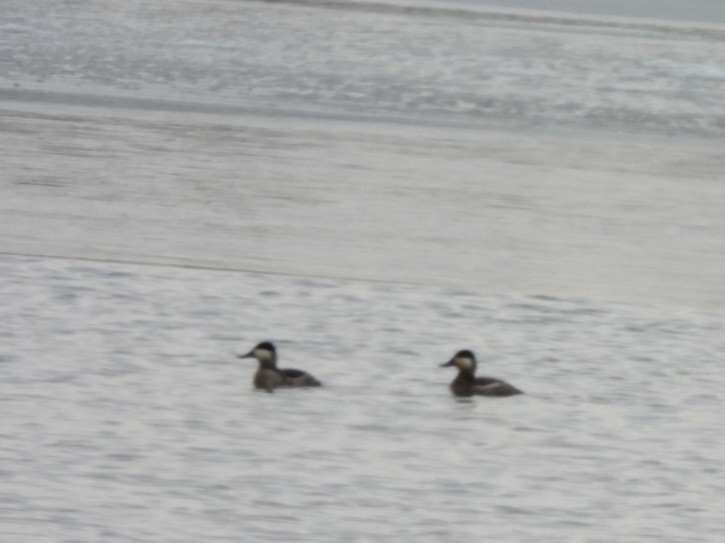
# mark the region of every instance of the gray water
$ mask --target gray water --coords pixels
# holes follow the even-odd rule
[[[640,18],[635,8],[608,20],[584,9],[562,15],[490,9],[476,2],[342,2],[140,1],[87,3],[9,0],[0,4],[0,534],[2,542],[396,541],[721,542],[725,449],[722,433],[725,282],[725,170],[723,105],[725,38],[722,27],[668,14],[675,22]],[[264,338],[276,341],[283,366],[305,368],[326,383],[322,390],[253,391],[254,364],[234,358]],[[527,393],[516,398],[455,400],[446,389],[453,373],[436,366],[463,347],[478,353],[481,373],[506,379]]]
[[[500,541],[718,541],[723,532],[722,497],[725,487],[725,442],[722,437],[724,326],[722,316],[692,311],[668,311],[536,296],[508,297],[445,289],[43,259],[2,258],[2,352],[0,356],[2,412],[2,532],[6,541],[398,541],[413,538],[432,541],[480,541],[481,531]],[[505,378],[526,391],[525,396],[500,400],[454,400],[446,390],[452,373],[436,366],[464,344],[478,349],[483,372]],[[234,359],[260,338],[281,336],[278,347],[284,366],[307,368],[326,383],[322,390],[252,391],[253,363]]]

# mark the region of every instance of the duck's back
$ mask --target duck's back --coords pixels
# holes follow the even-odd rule
[[[476,395],[502,397],[523,394],[523,392],[512,385],[504,381],[495,378],[485,377],[472,378],[466,375],[460,375],[451,383],[450,388],[453,394],[457,396],[466,397]]]
[[[281,386],[299,387],[314,386],[321,386],[322,383],[310,374],[304,371],[295,369],[281,369],[279,372],[283,379],[283,383]]]
[[[504,381],[498,379],[486,377],[480,377],[475,379],[472,385],[473,394],[487,396],[497,396],[499,397],[523,394],[523,392],[512,385]]]

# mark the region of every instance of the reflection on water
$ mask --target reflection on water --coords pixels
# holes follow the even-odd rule
[[[591,303],[550,297],[483,296],[467,291],[265,276],[261,275],[6,257],[0,260],[2,321],[0,364],[2,500],[0,530],[8,541],[182,541],[397,540],[404,537],[457,541],[479,539],[481,529],[504,541],[617,540],[675,542],[697,535],[697,541],[717,542],[725,528],[718,502],[725,488],[724,447],[720,421],[725,319],[722,314]],[[256,393],[251,387],[254,364],[233,356],[261,338],[277,340],[281,364],[308,368],[327,383],[323,389]],[[527,391],[527,395],[499,400],[451,398],[446,386],[453,375],[436,366],[459,346],[477,350],[482,373],[509,379]]]

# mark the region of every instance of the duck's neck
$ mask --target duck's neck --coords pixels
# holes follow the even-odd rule
[[[457,381],[475,381],[475,370],[469,369],[459,369],[459,372],[456,378]]]
[[[273,357],[266,360],[258,360],[260,369],[267,369],[276,370],[276,357]]]

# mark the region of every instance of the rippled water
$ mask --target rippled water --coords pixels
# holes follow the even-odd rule
[[[434,541],[719,543],[722,538],[725,446],[722,430],[725,341],[725,218],[722,87],[725,80],[725,33],[717,25],[490,10],[472,2],[196,1],[57,2],[48,0],[7,0],[0,4],[0,534],[2,542]],[[305,368],[326,383],[320,390],[253,391],[254,364],[234,357],[264,338],[276,341],[283,366]],[[454,374],[437,366],[461,347],[477,351],[481,373],[506,379],[527,393],[513,398],[457,400],[447,391]]]
[[[618,305],[536,296],[487,296],[468,291],[70,261],[5,257],[0,260],[2,322],[0,364],[2,498],[0,531],[6,541],[398,541],[402,538],[451,541],[479,540],[481,532],[503,541],[691,541],[718,542],[725,528],[721,507],[725,481],[725,442],[721,429],[725,319],[722,314]],[[252,390],[253,364],[233,357],[262,338],[276,339],[283,364],[310,370],[327,384],[322,390],[279,390],[272,395]],[[527,392],[524,396],[506,399],[455,400],[446,389],[453,374],[436,366],[463,345],[478,351],[483,373],[506,378]]]

